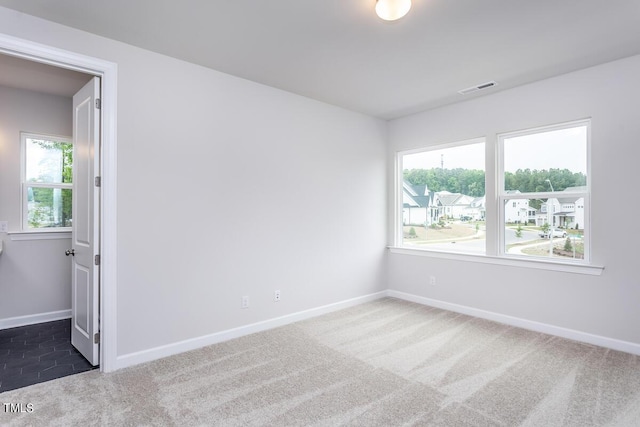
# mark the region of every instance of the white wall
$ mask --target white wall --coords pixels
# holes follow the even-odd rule
[[[0,8],[0,29],[7,34],[118,63],[118,206],[118,278],[118,352],[121,356],[376,292],[385,289],[386,202],[386,124],[382,121],[126,45]],[[240,310],[241,295],[251,296],[251,308]],[[273,290],[281,289],[282,302],[273,303]]]
[[[39,315],[71,309],[71,268],[70,261],[63,253],[71,244],[69,238],[52,240],[24,241],[12,241],[6,233],[0,233],[0,237],[4,244],[4,250],[0,258],[0,327],[14,326],[22,321],[18,317]],[[21,190],[20,175],[20,131],[67,136],[71,136],[72,120],[72,107],[70,98],[43,94],[0,86],[0,220],[9,222],[9,232],[20,231],[21,218],[20,195]]]
[[[392,289],[640,344],[639,280],[632,267],[637,255],[631,230],[611,213],[610,202],[622,197],[631,201],[630,212],[640,211],[637,198],[627,198],[637,160],[638,121],[640,57],[635,57],[389,122],[390,146],[385,149],[386,123],[371,118],[143,50],[0,8],[0,27],[3,33],[118,63],[118,281],[118,356],[126,355],[383,290],[387,284]],[[494,138],[496,133],[592,117],[593,261],[606,267],[600,277],[392,254],[385,263],[385,244],[394,227],[387,223],[387,163],[395,151],[483,136]],[[438,276],[438,287],[429,287],[416,277]],[[251,296],[251,308],[240,310],[240,296]],[[282,302],[272,303],[273,289],[282,290]]]
[[[429,111],[390,122],[390,159],[395,151],[483,136],[495,140],[496,133],[518,130],[590,117],[592,121],[591,174],[592,178],[592,256],[594,264],[605,266],[602,276],[593,276],[394,254],[389,255],[389,285],[391,289],[441,301],[566,328],[632,343],[640,344],[640,309],[640,276],[636,270],[638,255],[634,216],[628,213],[640,212],[640,200],[635,190],[640,138],[640,84],[640,55],[490,95],[466,102]],[[629,201],[623,212],[612,208],[616,200]],[[424,277],[437,276],[438,286],[427,286]]]

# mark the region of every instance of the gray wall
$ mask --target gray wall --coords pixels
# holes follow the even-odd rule
[[[70,261],[63,252],[70,247],[70,239],[23,241],[12,241],[9,235],[0,232],[0,237],[5,245],[0,259],[0,328],[8,318],[37,315],[71,309],[71,266]],[[0,220],[9,221],[9,232],[20,232],[20,194],[21,190],[20,175],[20,131],[68,136],[72,133],[72,107],[70,98],[43,94],[0,86]]]
[[[117,353],[122,356],[376,292],[385,289],[386,201],[386,124],[382,121],[231,76],[0,8],[0,28],[7,34],[118,63],[118,197]],[[243,311],[240,307],[241,295],[250,295],[251,307]],[[273,303],[273,290],[281,289],[282,301]]]
[[[389,157],[393,159],[395,151],[483,136],[494,140],[498,133],[592,117],[591,171],[592,179],[592,262],[605,267],[601,276],[588,276],[576,274],[395,254],[389,255],[389,285],[391,289],[437,300],[633,343],[640,343],[640,309],[640,277],[636,270],[638,255],[635,227],[640,201],[636,191],[640,130],[638,115],[640,108],[640,55],[449,106],[389,122],[390,138]],[[425,277],[437,275],[438,286],[428,286]]]

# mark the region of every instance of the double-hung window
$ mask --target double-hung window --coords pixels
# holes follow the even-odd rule
[[[585,262],[589,261],[589,201],[590,191],[588,171],[588,153],[590,129],[590,122],[586,120],[518,132],[498,135],[498,147],[501,153],[499,157],[502,168],[498,177],[498,199],[500,230],[500,255],[534,258],[552,258],[557,261]]]
[[[39,134],[21,133],[22,165],[22,229],[26,231],[45,230],[69,230],[72,224],[73,158],[73,146],[70,138]]]
[[[589,170],[590,120],[582,120],[573,122],[514,132],[499,134],[487,147],[487,141],[481,138],[398,153],[397,220],[396,246],[408,249],[421,249],[429,251],[474,255],[485,255],[494,258],[548,261],[581,264],[589,264],[589,211],[590,187]],[[488,182],[495,186],[495,191],[484,193]],[[492,157],[485,161],[485,151]]]

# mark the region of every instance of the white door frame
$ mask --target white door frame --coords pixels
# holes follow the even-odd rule
[[[100,214],[100,245],[99,252],[101,256],[100,281],[100,371],[109,372],[117,369],[117,262],[116,254],[117,244],[117,190],[117,169],[116,165],[117,157],[116,121],[117,115],[117,64],[115,63],[18,38],[0,33],[0,53],[18,57],[62,68],[69,69],[101,77],[102,89],[102,103],[101,110],[102,118],[100,164],[101,171]]]

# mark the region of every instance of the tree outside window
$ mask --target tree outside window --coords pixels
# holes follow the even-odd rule
[[[36,229],[69,228],[72,224],[73,160],[73,146],[69,138],[22,133],[22,140],[24,157],[23,174],[23,229],[31,230]]]

